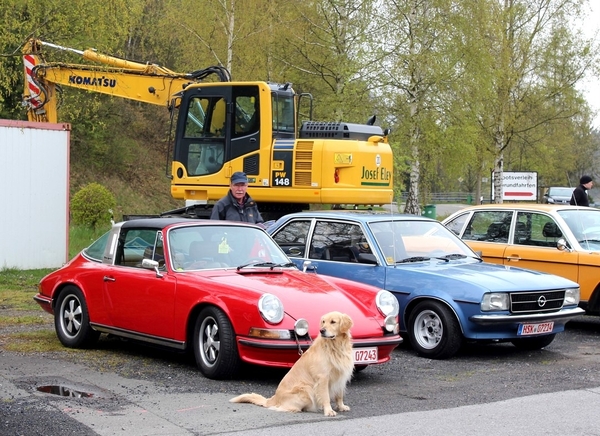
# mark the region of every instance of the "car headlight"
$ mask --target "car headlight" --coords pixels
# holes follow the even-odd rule
[[[569,289],[566,289],[565,293],[564,306],[571,305],[578,305],[580,301],[580,288],[573,288]]]
[[[483,296],[481,304],[481,311],[504,311],[509,309],[509,293],[488,293]]]
[[[258,307],[261,315],[265,321],[271,324],[276,324],[282,321],[284,314],[284,310],[283,305],[279,298],[274,295],[266,293],[261,296],[258,302]]]
[[[308,321],[303,318],[301,318],[296,321],[294,327],[295,334],[301,337],[307,335],[309,330],[309,326]]]
[[[399,305],[398,301],[394,295],[390,292],[386,290],[380,290],[376,297],[376,305],[379,311],[385,316],[397,316],[399,312]]]

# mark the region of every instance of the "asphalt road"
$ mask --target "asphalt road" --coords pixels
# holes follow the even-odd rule
[[[258,392],[266,396],[272,395],[284,371],[247,366],[236,380],[214,381],[201,377],[190,355],[171,353],[104,336],[95,350],[23,354],[0,351],[0,435],[222,435],[297,435],[316,434],[341,435],[386,435],[409,434],[430,435],[600,435],[598,413],[600,403],[600,318],[582,317],[570,322],[567,331],[559,335],[546,349],[534,352],[523,352],[508,344],[468,345],[453,359],[441,361],[420,358],[405,344],[393,352],[393,360],[383,365],[373,366],[357,374],[348,387],[346,402],[352,409],[331,419],[316,413],[291,414],[276,412],[251,405],[228,403],[229,398],[244,392]],[[48,393],[49,387],[62,387],[62,392]]]

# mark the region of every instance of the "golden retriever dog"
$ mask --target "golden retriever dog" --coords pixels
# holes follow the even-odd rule
[[[346,386],[352,375],[354,367],[350,329],[353,324],[352,320],[348,315],[338,312],[330,312],[321,317],[320,334],[284,377],[278,386],[274,395],[268,399],[259,394],[251,393],[238,396],[229,401],[235,403],[250,403],[279,411],[297,412],[306,411],[315,412],[322,408],[325,416],[335,416],[336,412],[331,408],[331,399],[335,402],[338,411],[349,411],[349,407],[342,402]]]

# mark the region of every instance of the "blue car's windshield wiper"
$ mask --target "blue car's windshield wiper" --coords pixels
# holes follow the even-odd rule
[[[463,254],[455,253],[453,254],[449,254],[442,257],[441,258],[449,260],[460,259],[467,258],[467,256]]]
[[[431,259],[430,257],[416,256],[412,256],[414,257],[410,257],[400,260],[396,261],[396,263],[405,263],[418,262],[427,261]]]
[[[396,263],[405,263],[418,262],[427,261],[432,259],[436,259],[441,260],[445,262],[448,262],[453,259],[465,258],[468,256],[461,254],[449,254],[441,257],[435,256],[431,257],[419,256],[410,257],[400,260],[396,261]]]

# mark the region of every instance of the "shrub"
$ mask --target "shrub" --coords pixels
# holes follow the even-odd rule
[[[108,225],[112,217],[112,210],[116,205],[116,201],[114,195],[105,187],[97,183],[90,183],[78,191],[73,197],[71,201],[71,213],[74,224],[87,226],[94,229],[100,226]]]

